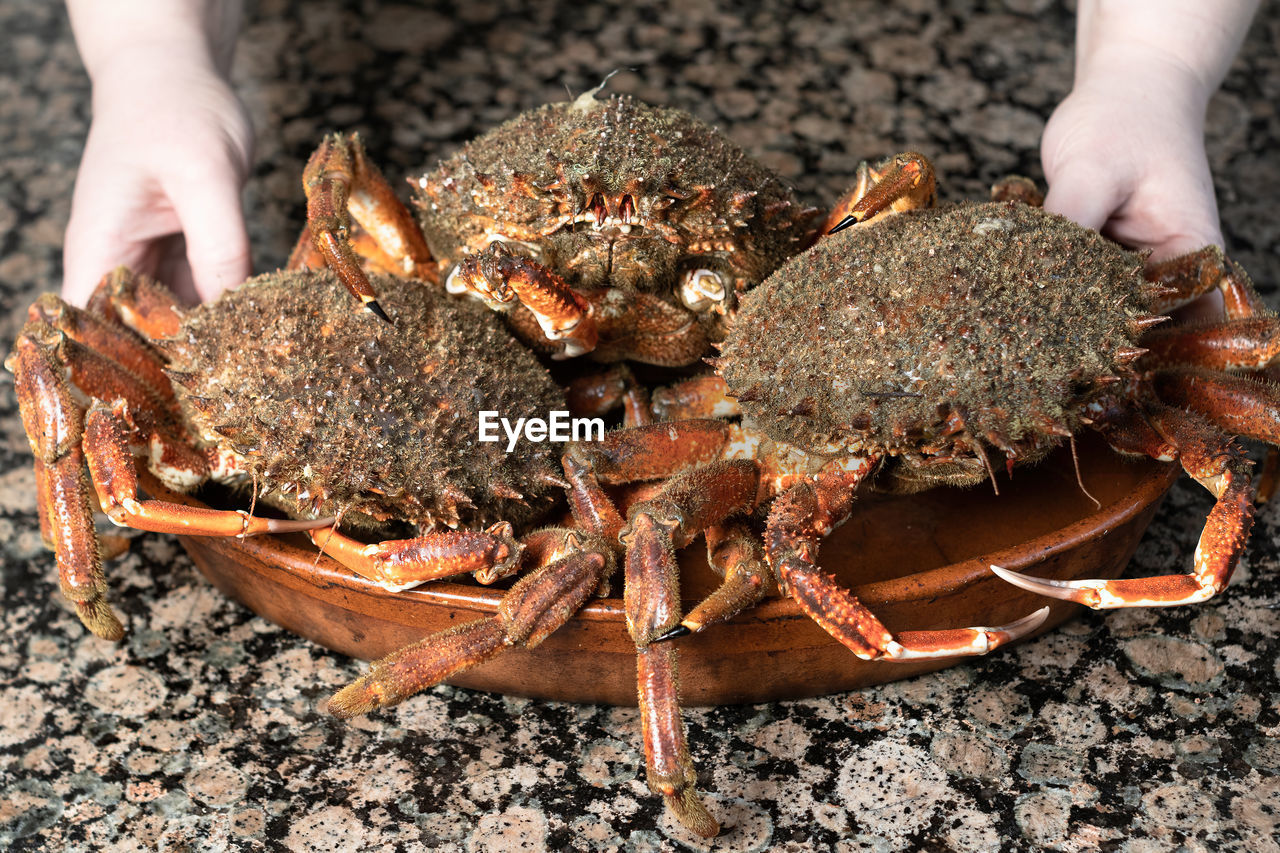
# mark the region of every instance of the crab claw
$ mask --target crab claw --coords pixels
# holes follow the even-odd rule
[[[1179,575],[1162,578],[1123,580],[1083,579],[1077,580],[1060,580],[1035,578],[992,565],[991,569],[998,577],[1019,588],[1041,595],[1082,604],[1093,609],[1110,609],[1152,606],[1173,606],[1203,601],[1212,596],[1215,590],[1210,584],[1202,584],[1192,575]]]
[[[882,659],[888,661],[903,661],[916,659],[939,658],[970,655],[983,655],[1001,646],[1025,637],[1039,628],[1049,615],[1050,608],[1045,606],[1024,617],[1002,626],[944,630],[940,631],[915,631],[899,632],[897,641],[890,642]]]

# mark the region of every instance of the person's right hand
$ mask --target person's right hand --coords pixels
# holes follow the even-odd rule
[[[240,195],[251,161],[253,133],[246,111],[226,81],[204,62],[191,63],[178,56],[164,58],[123,56],[94,73],[92,123],[75,186],[70,221],[65,235],[63,297],[83,306],[102,276],[121,264],[158,278],[185,299],[206,301],[250,274],[250,252]]]

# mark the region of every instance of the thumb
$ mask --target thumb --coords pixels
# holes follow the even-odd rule
[[[197,293],[202,301],[211,301],[223,291],[244,281],[251,272],[250,248],[240,197],[238,178],[231,174],[215,174],[206,174],[199,183],[193,183],[172,194],[186,240],[187,258]]]

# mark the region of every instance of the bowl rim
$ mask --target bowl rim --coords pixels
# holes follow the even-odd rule
[[[850,590],[869,606],[933,599],[993,576],[988,567],[993,563],[1015,571],[1025,570],[1079,545],[1098,534],[1122,525],[1163,496],[1181,474],[1181,465],[1138,458],[1148,468],[1124,496],[1066,525],[996,551],[907,575],[853,586]],[[444,579],[394,593],[353,572],[326,555],[269,534],[241,539],[234,547],[275,570],[282,570],[312,588],[342,588],[358,596],[387,596],[417,606],[444,606],[486,614],[496,612],[507,589],[463,584]],[[593,599],[577,611],[574,618],[589,621],[618,621],[626,618],[622,598],[610,597]],[[808,619],[790,597],[770,597],[749,612],[752,620]],[[170,498],[196,506],[206,506],[200,499],[159,488]]]

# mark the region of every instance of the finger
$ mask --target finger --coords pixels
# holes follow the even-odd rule
[[[161,234],[177,228],[177,221],[165,203],[149,203],[145,197],[146,191],[136,184],[132,187],[81,171],[73,197],[72,212],[64,239],[63,261],[64,267],[62,294],[71,303],[83,306],[103,275],[123,264],[138,272],[154,273],[156,257],[154,242]]]
[[[249,242],[240,197],[240,179],[229,169],[220,169],[176,191],[173,196],[186,241],[188,261],[196,292],[201,300],[208,301],[217,297],[223,290],[241,283],[249,276],[251,267]]]
[[[1044,208],[1050,212],[1064,216],[1087,228],[1101,230],[1111,216],[1125,201],[1128,192],[1104,170],[1095,170],[1087,164],[1073,164],[1054,175],[1045,199]]]
[[[183,234],[175,233],[159,240],[154,244],[156,260],[153,267],[154,271],[153,276],[169,288],[183,305],[194,305],[202,301],[195,287],[190,265],[187,258],[187,246]]]

